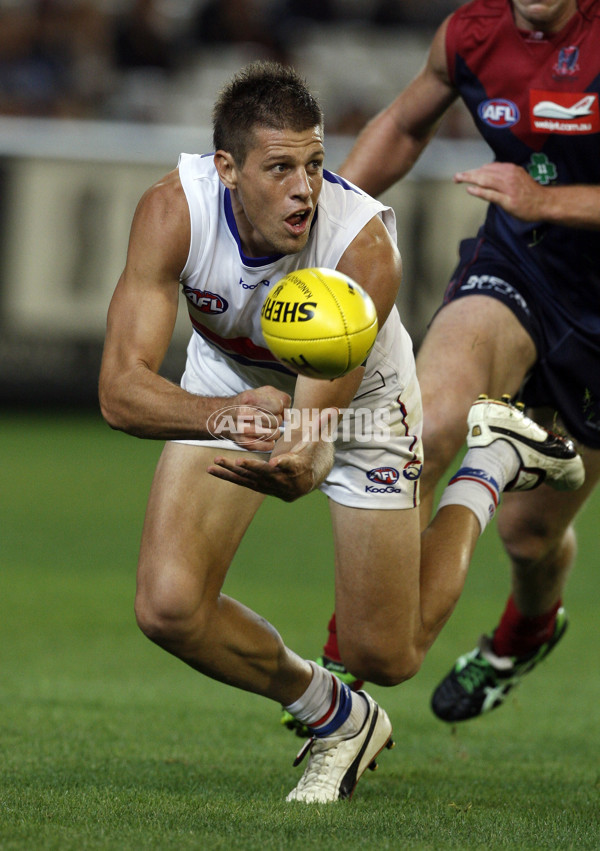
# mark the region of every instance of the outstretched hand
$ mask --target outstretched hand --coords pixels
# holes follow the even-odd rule
[[[539,221],[544,219],[543,210],[546,190],[535,181],[524,168],[511,163],[495,162],[478,168],[454,174],[454,182],[467,184],[466,188],[468,193],[485,201],[497,204],[508,213],[523,221]]]
[[[289,449],[273,456],[267,461],[248,456],[234,459],[219,456],[214,459],[214,464],[207,468],[208,473],[216,477],[261,493],[277,497],[285,501],[290,502],[310,492],[320,485],[332,468],[334,457],[334,445],[328,433],[332,420],[339,411],[329,408],[320,413],[318,433],[309,439],[303,437]]]

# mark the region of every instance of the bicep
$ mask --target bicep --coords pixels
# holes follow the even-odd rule
[[[120,277],[109,307],[103,366],[123,372],[142,365],[154,372],[158,371],[170,342],[176,319],[179,297],[179,276],[186,260],[189,243],[189,217],[184,196],[176,174],[171,174],[162,182],[154,186],[140,201],[132,223],[125,268]]]
[[[377,311],[379,328],[384,324],[396,300],[402,276],[402,265],[399,251],[381,218],[376,214],[363,228],[347,248],[337,265],[337,269],[348,276],[366,290],[373,300]]]
[[[139,278],[125,270],[118,283],[109,306],[103,361],[103,367],[125,372],[139,366],[143,366],[156,373],[159,369],[170,342],[176,319],[179,298],[177,281],[161,281]]]
[[[426,143],[435,131],[442,117],[459,95],[450,80],[448,69],[445,44],[447,20],[438,30],[431,45],[425,65],[408,86],[388,107],[389,117],[397,132]]]

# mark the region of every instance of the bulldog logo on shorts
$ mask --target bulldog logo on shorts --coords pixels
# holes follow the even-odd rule
[[[404,478],[410,481],[415,481],[420,478],[422,471],[422,461],[414,460],[407,463],[402,470]]]

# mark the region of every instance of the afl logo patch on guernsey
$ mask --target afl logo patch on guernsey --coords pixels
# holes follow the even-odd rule
[[[368,479],[376,484],[393,485],[399,480],[399,471],[392,467],[380,467],[370,470],[367,474]]]
[[[225,298],[209,291],[205,291],[184,286],[183,293],[188,300],[200,313],[214,315],[223,314],[228,308],[228,303]]]
[[[496,98],[484,101],[478,105],[478,114],[481,120],[485,122],[488,126],[501,129],[511,127],[519,121],[520,117],[519,110],[515,103],[506,99]]]

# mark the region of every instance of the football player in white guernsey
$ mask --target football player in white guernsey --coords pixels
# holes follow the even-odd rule
[[[111,301],[99,388],[102,413],[110,426],[144,438],[166,439],[149,497],[138,568],[136,615],[141,629],[153,641],[206,676],[277,701],[311,730],[308,766],[287,800],[322,803],[350,797],[361,775],[391,739],[391,723],[385,711],[365,692],[353,692],[330,672],[288,650],[274,626],[220,591],[233,556],[266,493],[290,502],[320,487],[328,495],[335,547],[336,606],[340,644],[346,665],[363,678],[389,687],[413,675],[458,599],[473,548],[505,484],[517,479],[521,464],[541,464],[535,447],[520,456],[518,433],[533,428],[515,409],[495,403],[476,406],[486,447],[469,449],[464,473],[448,488],[444,504],[420,541],[418,494],[421,466],[421,403],[411,346],[394,304],[402,272],[391,211],[356,188],[324,170],[323,118],[318,103],[293,69],[259,61],[242,70],[220,94],[213,113],[215,154],[205,157],[182,156],[180,166],[144,193],[133,220],[126,264]],[[329,382],[295,375],[272,358],[260,333],[259,313],[266,294],[288,270],[318,265],[336,267],[368,290],[378,310],[380,335],[364,366]],[[171,384],[158,372],[173,333],[180,285],[186,295],[193,329],[182,386]],[[342,432],[334,443],[330,434],[335,415],[348,410],[373,426],[370,433]],[[490,438],[489,417],[516,437]],[[314,429],[291,413],[320,411]]]

